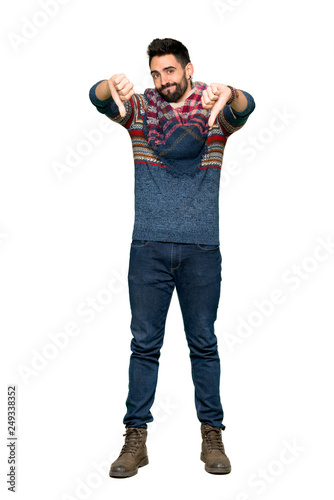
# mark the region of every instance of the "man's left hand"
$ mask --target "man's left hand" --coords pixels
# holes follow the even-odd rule
[[[214,123],[219,112],[223,109],[227,102],[230,98],[232,94],[231,89],[224,84],[212,83],[203,92],[201,99],[202,105],[204,109],[211,109],[211,113],[209,119],[208,124],[211,129]]]

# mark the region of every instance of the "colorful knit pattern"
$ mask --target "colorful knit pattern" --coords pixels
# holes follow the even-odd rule
[[[157,151],[152,148],[148,142],[144,129],[144,123],[145,115],[149,102],[147,97],[155,89],[149,89],[145,90],[144,94],[134,94],[130,100],[124,102],[126,113],[125,117],[120,116],[116,105],[111,98],[106,101],[100,101],[96,98],[95,89],[102,80],[94,85],[90,91],[90,96],[92,103],[96,106],[97,110],[116,122],[128,129],[132,142],[134,160],[135,164],[145,163],[165,168],[169,170],[165,160],[157,154]],[[200,170],[207,169],[221,169],[225,145],[228,138],[232,133],[241,129],[247,120],[249,114],[253,111],[254,103],[252,96],[244,92],[250,100],[249,107],[243,115],[235,117],[231,112],[230,107],[226,106],[220,111],[213,127],[208,131],[206,142],[203,153],[201,163],[198,167]],[[187,99],[186,109],[191,106],[192,100],[190,95],[189,102]],[[193,83],[200,88],[207,86],[199,82]],[[187,118],[186,112],[183,111],[185,120]],[[202,121],[202,129],[198,130],[204,131]],[[180,113],[179,107],[176,114]],[[181,110],[181,120],[182,118],[182,108]]]
[[[201,101],[202,93],[206,86],[197,82],[194,84],[194,92],[185,101],[183,106],[175,109],[164,99],[160,95],[156,89],[146,89],[145,96],[148,102],[144,118],[144,132],[149,145],[152,149],[165,164],[170,171],[175,175],[195,175],[198,171],[202,158],[209,128],[208,123],[209,112],[203,108]]]
[[[199,107],[200,94],[205,84],[195,83],[196,91],[186,99],[184,105],[174,109],[168,104],[158,104],[155,89],[148,89],[142,94],[134,94],[130,100],[124,102],[126,113],[124,117],[120,116],[118,108],[112,98],[102,101],[96,97],[95,90],[101,80],[90,89],[90,99],[98,111],[126,128],[131,137],[135,167],[135,218],[132,239],[215,245],[219,244],[219,183],[225,145],[229,136],[243,126],[256,106],[251,95],[242,90],[249,103],[242,113],[233,112],[227,104],[220,112],[212,128],[207,130],[208,111]]]

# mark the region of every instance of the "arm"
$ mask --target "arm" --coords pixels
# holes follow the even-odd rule
[[[244,91],[238,90],[238,97],[235,98],[230,105],[226,104],[232,94],[231,89],[225,85],[221,84],[212,84],[207,87],[202,96],[202,104],[205,109],[211,109],[211,114],[208,122],[211,129],[218,115],[219,121],[224,127],[229,134],[240,128],[244,125],[250,115],[255,108],[255,103],[253,97],[248,93]]]
[[[97,86],[95,89],[95,94],[98,99],[102,101],[109,99],[111,97],[111,93],[110,88],[108,82],[108,80],[102,80]]]
[[[255,108],[255,102],[252,96],[247,92],[238,90],[239,96],[240,98],[241,91],[247,104],[239,107],[242,109],[238,109],[239,102],[235,103],[236,99],[232,101],[231,106],[225,105],[218,115],[218,120],[220,124],[223,128],[227,134],[231,134],[236,131],[240,129],[246,122],[248,118]]]
[[[238,90],[238,96],[232,101],[231,105],[232,109],[238,112],[243,112],[246,108],[248,104],[248,101],[246,95],[240,90]]]
[[[116,74],[108,80],[102,80],[97,83],[90,89],[89,96],[92,103],[100,113],[104,114],[113,120],[128,128],[130,125],[131,118],[133,114],[134,101],[131,99],[134,94],[133,85],[125,76],[124,74]]]

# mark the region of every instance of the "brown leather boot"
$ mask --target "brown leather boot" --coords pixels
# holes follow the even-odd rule
[[[109,475],[111,477],[116,477],[121,478],[130,477],[138,473],[138,468],[149,464],[148,460],[146,443],[147,435],[147,430],[143,428],[127,428],[125,435],[125,443],[117,460],[112,463],[110,468]]]
[[[207,424],[202,424],[201,426],[202,440],[203,438],[202,445],[201,459],[205,464],[205,470],[210,473],[217,474],[226,474],[231,472],[231,465],[229,460],[225,453],[224,446],[222,442],[222,434],[221,436],[222,429],[218,427],[213,427]]]

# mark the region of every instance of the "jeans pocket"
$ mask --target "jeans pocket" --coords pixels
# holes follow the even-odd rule
[[[150,242],[147,240],[132,240],[131,246],[137,248],[141,248],[147,246],[147,244]]]
[[[219,245],[211,245],[201,244],[197,244],[197,246],[200,250],[207,251],[213,251],[219,249]]]

